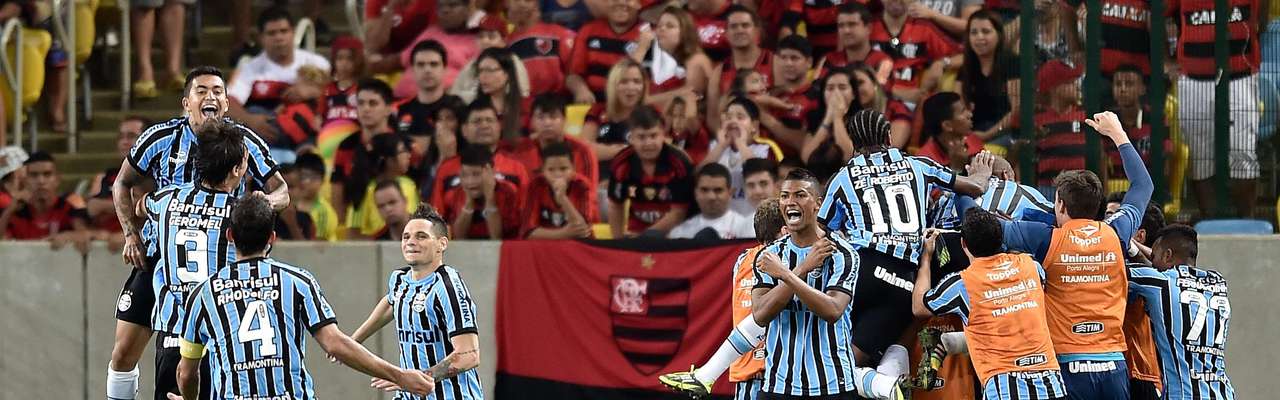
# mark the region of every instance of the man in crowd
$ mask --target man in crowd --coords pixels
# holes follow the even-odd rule
[[[38,150],[25,160],[25,189],[10,192],[11,202],[0,213],[0,225],[4,230],[4,236],[9,239],[24,240],[54,239],[60,241],[74,241],[81,249],[88,244],[88,216],[83,198],[73,192],[59,195],[57,191],[62,179],[52,155]]]
[[[629,55],[636,47],[641,31],[650,29],[649,24],[638,20],[639,0],[608,0],[607,14],[584,25],[579,31],[570,61],[565,86],[572,93],[576,103],[591,104],[605,100],[605,89],[608,72],[613,65]]]
[[[499,147],[500,129],[498,114],[491,101],[485,96],[481,96],[468,105],[466,113],[459,118],[462,122],[461,131],[462,136],[468,144],[485,147],[491,155],[491,166],[499,180],[513,184],[517,189],[517,193],[523,193],[529,182],[529,175],[525,166],[506,150]],[[455,156],[442,162],[436,173],[431,204],[445,205],[448,197],[460,189],[462,183],[460,178],[462,163],[460,157]],[[448,215],[447,211],[442,213]]]
[[[477,42],[477,35],[473,30],[485,14],[476,10],[472,0],[436,0],[436,21],[414,38],[409,46],[397,56],[397,60],[404,69],[412,68],[412,56],[418,43],[428,40],[435,40],[448,50],[449,56],[446,62],[442,83],[445,88],[451,87],[455,78],[469,62],[477,57],[481,50]],[[416,77],[403,74],[394,91],[397,98],[406,98],[414,95],[416,84]]]
[[[539,0],[508,0],[507,5],[507,17],[514,28],[506,43],[508,49],[522,61],[529,77],[529,92],[532,97],[549,93],[559,93],[565,91],[565,75],[575,43],[576,32],[559,25],[543,22]]]
[[[444,98],[453,96],[447,94],[448,88],[444,79],[449,56],[448,52],[440,42],[430,39],[416,43],[411,51],[411,63],[409,70],[417,84],[417,90],[415,95],[396,104],[396,131],[407,137],[428,137],[434,133],[434,115],[445,103]]]
[[[755,233],[748,218],[730,208],[731,191],[730,186],[731,177],[728,168],[718,163],[708,163],[698,170],[695,181],[694,198],[700,212],[672,229],[667,237],[675,239],[741,239],[754,237]]]
[[[642,107],[635,110],[629,118],[630,132],[627,146],[612,160],[609,193],[608,221],[613,238],[631,237],[639,235],[661,237],[684,220],[691,198],[693,164],[682,151],[665,142],[665,128],[659,115],[652,108]],[[624,203],[629,200],[631,205],[624,208]]]
[[[365,2],[364,19],[364,45],[369,51],[369,71],[375,73],[388,73],[397,72],[401,67],[398,54],[411,45],[414,37],[429,26],[436,24],[436,0],[371,0]]]

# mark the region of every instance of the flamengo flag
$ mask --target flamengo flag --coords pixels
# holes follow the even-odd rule
[[[621,241],[507,241],[502,244],[496,320],[498,355],[496,397],[500,399],[628,399],[681,398],[658,383],[657,377],[663,373],[684,370],[709,358],[731,329],[730,297],[733,262],[751,242],[711,242],[648,240]],[[733,388],[723,376],[713,387],[716,395],[732,395]]]

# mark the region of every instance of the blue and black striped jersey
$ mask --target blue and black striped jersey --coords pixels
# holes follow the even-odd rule
[[[475,308],[466,285],[455,268],[442,264],[437,270],[420,279],[414,279],[412,269],[408,267],[395,270],[390,274],[386,298],[392,307],[400,350],[400,364],[403,369],[425,370],[434,366],[455,350],[450,339],[458,335],[477,333]],[[483,400],[483,393],[477,370],[471,369],[453,378],[437,381],[433,395],[426,397],[436,400]],[[396,399],[415,400],[424,398],[405,392],[398,392]]]
[[[1026,210],[1038,210],[1050,214],[1054,213],[1054,205],[1043,196],[1037,189],[1014,182],[991,177],[983,195],[978,201],[978,206],[982,209],[1003,215],[1015,220],[1020,220]]]
[[[919,257],[922,236],[928,220],[926,215],[931,185],[950,191],[955,185],[956,177],[950,169],[926,158],[907,156],[895,148],[882,151],[855,156],[832,178],[819,213],[819,219],[831,230],[845,232],[853,243],[875,249],[907,261],[916,262]]]
[[[309,271],[268,258],[254,258],[239,261],[218,271],[191,294],[182,336],[185,341],[205,346],[211,369],[212,399],[267,398],[316,399],[313,380],[305,368],[305,332],[314,333],[325,326],[336,322],[336,318],[317,281]]]
[[[1129,266],[1129,286],[1131,295],[1144,297],[1158,352],[1165,384],[1165,398],[1177,400],[1234,399],[1234,391],[1225,369],[1226,342],[1231,311],[1226,280],[1218,272],[1185,265],[1162,271],[1149,267]]]
[[[182,333],[179,328],[186,310],[184,303],[190,291],[218,270],[235,261],[236,253],[223,226],[229,222],[231,210],[235,200],[230,194],[191,184],[184,184],[154,192],[146,197],[145,204],[149,220],[159,228],[158,244],[159,258],[152,275],[152,284],[156,298],[151,320],[153,330],[178,335]]]
[[[854,392],[854,364],[850,308],[846,307],[842,316],[836,322],[827,322],[818,316],[795,296],[769,324],[766,337],[766,352],[763,391],[775,394],[799,396],[823,396]],[[835,250],[820,267],[802,277],[808,285],[822,291],[840,291],[852,295],[858,275],[859,258],[852,245],[837,234],[830,234],[827,239],[835,245]],[[758,253],[771,252],[779,256],[787,269],[795,269],[813,247],[797,247],[788,235],[774,242]],[[755,269],[756,288],[772,288],[779,284],[773,277]]]

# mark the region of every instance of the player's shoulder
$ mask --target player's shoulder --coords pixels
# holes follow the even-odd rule
[[[305,268],[287,263],[273,258],[267,258],[263,260],[269,265],[271,269],[279,272],[282,277],[288,277],[298,281],[307,285],[314,285],[317,281],[313,273]]]
[[[151,125],[144,130],[139,136],[135,144],[135,148],[142,148],[149,147],[160,141],[171,141],[180,132],[187,121],[186,117],[177,117]]]
[[[442,278],[449,282],[456,283],[463,283],[463,278],[459,271],[455,268],[447,264],[443,264],[437,269],[436,273],[440,274]]]

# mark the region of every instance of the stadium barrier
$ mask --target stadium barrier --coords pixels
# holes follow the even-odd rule
[[[104,389],[105,369],[112,346],[116,297],[128,272],[118,257],[98,244],[85,256],[69,248],[54,251],[44,242],[1,242],[0,247],[0,298],[0,320],[12,324],[0,337],[0,399],[100,399]],[[1272,284],[1280,281],[1280,249],[1274,236],[1202,236],[1200,264],[1221,270],[1230,281],[1234,311],[1229,343],[1229,371],[1240,398],[1268,398],[1268,382],[1274,360],[1280,357],[1280,350],[1270,342],[1280,329],[1280,309],[1271,306]],[[275,246],[272,256],[315,272],[345,332],[353,332],[385,291],[385,280],[391,270],[401,265],[398,243],[320,243],[282,243]],[[498,360],[495,325],[501,242],[452,242],[445,260],[458,266],[477,306],[482,358],[481,377],[488,397],[492,398]],[[368,388],[368,379],[346,368],[328,363],[318,345],[310,339],[308,369],[313,373],[317,388],[326,398],[359,399],[390,399]],[[394,363],[397,358],[394,328],[385,328],[365,345]],[[154,359],[150,347],[141,360],[143,390],[138,398],[150,398]],[[594,351],[584,350],[550,363],[563,363],[591,355]],[[721,331],[704,333],[718,342],[727,331],[728,325]],[[668,365],[663,370],[678,370],[688,366]],[[554,332],[530,332],[520,334],[547,335]],[[707,354],[684,355],[702,360]],[[1241,254],[1254,254],[1245,260]]]

